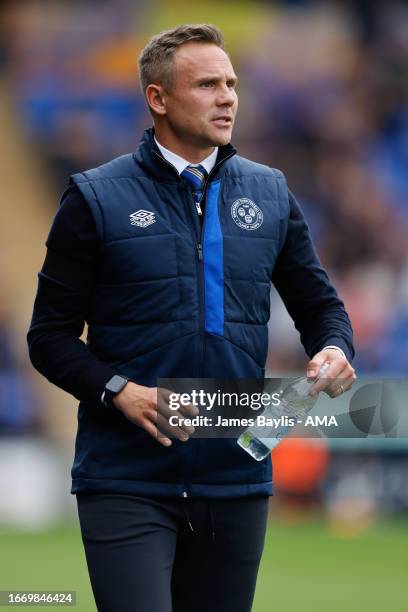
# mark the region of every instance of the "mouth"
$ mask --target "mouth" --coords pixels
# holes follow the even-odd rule
[[[230,127],[232,124],[232,117],[228,115],[223,115],[213,119],[212,122],[222,127]]]

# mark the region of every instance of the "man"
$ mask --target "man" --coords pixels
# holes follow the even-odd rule
[[[157,403],[157,378],[263,378],[267,351],[270,281],[274,283],[291,314],[309,357],[308,376],[316,376],[322,363],[331,363],[326,377],[314,386],[336,396],[350,387],[356,375],[349,362],[353,356],[352,333],[347,314],[316,256],[303,215],[280,172],[239,157],[230,143],[237,108],[236,77],[218,28],[207,25],[184,25],[154,36],[140,55],[140,79],[155,128],[146,132],[136,152],[73,177],[51,228],[28,338],[32,362],[47,378],[80,399],[72,492],[77,495],[81,528],[93,590],[99,611],[245,612],[251,609],[266,524],[268,496],[272,494],[270,457],[258,464],[231,439],[195,439],[191,427],[168,429],[168,408]],[[89,324],[87,345],[79,340],[85,321]],[[183,415],[196,414],[195,407],[186,406]]]

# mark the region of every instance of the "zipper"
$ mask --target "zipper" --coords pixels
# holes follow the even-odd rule
[[[234,154],[235,156],[235,151],[232,152],[217,163],[214,166],[210,172],[205,180],[203,187],[202,194],[202,196],[199,201],[200,207],[201,209],[201,203],[205,195],[207,185],[210,179],[214,174],[217,169],[226,161],[232,157]]]
[[[201,208],[201,204],[205,197],[208,184],[210,180],[221,165],[235,154],[235,150],[214,165],[211,171],[205,179],[200,200],[194,203],[199,221],[199,229],[195,237],[195,241],[197,253],[197,272],[199,296],[199,308],[200,314],[199,323],[199,327],[202,339],[201,344],[201,353],[199,367],[198,371],[199,377],[202,377],[204,367],[206,350],[205,333],[205,297],[204,274],[204,264],[203,241],[205,233],[206,215]],[[155,151],[152,152],[163,162],[168,165],[177,176],[180,181],[182,180],[176,168],[161,155]],[[196,219],[193,218],[193,210],[191,206],[188,206],[191,216],[193,227],[193,232],[196,233]],[[186,517],[189,528],[193,532],[193,527],[185,505]],[[199,451],[200,440],[196,439],[196,450],[195,457],[196,459]],[[182,495],[184,502],[187,502],[188,495],[186,490],[183,490]],[[191,467],[192,474],[194,463]]]
[[[159,159],[170,167],[174,172],[181,181],[180,175],[174,165],[169,162],[165,157],[156,151],[153,151],[153,152]]]
[[[204,256],[203,247],[207,214],[204,214],[201,226],[201,230],[200,241],[197,246],[199,269],[200,303],[201,301],[200,318],[200,329],[202,336],[202,347],[200,358],[200,376],[202,376],[204,368],[206,348],[205,327],[205,299],[204,266]],[[199,204],[201,203],[206,194],[207,186],[212,177],[220,166],[228,159],[236,153],[233,152],[219,162],[215,164],[213,168],[206,178],[203,186],[202,195]]]
[[[198,254],[198,263],[200,300],[200,333],[202,338],[199,365],[198,372],[199,370],[199,377],[203,376],[205,348],[205,302],[206,298],[205,293],[204,264],[203,242],[206,222],[207,215],[204,214],[201,227],[201,234],[200,241],[197,246]]]
[[[183,181],[174,165],[169,162],[160,154],[155,151],[153,152],[161,161],[171,168],[178,178],[180,183],[183,183]],[[188,205],[189,211],[192,221],[194,233],[194,241],[197,245],[197,238],[200,242],[200,229],[196,232],[196,225],[194,217],[191,214],[191,205]],[[198,212],[197,204],[201,210],[200,202],[195,203],[193,198],[190,196],[195,204]],[[189,194],[191,194],[191,190],[189,188]]]
[[[202,347],[200,359],[199,370],[200,375],[202,375],[204,366],[205,354],[205,297],[204,274],[204,260],[203,243],[205,232],[206,218],[206,214],[202,212],[201,204],[205,197],[208,184],[211,179],[217,170],[221,165],[235,154],[235,150],[214,165],[214,166],[206,178],[203,185],[202,195],[199,201],[195,202],[193,196],[191,195],[195,205],[200,222],[198,234],[198,242],[196,242],[197,258],[197,269],[198,275],[200,315],[199,323],[200,331],[202,335]],[[182,180],[175,167],[160,154],[155,151],[153,152],[160,160],[168,165],[176,174],[179,180]],[[192,219],[194,231],[197,227],[194,218]],[[192,212],[191,205],[188,209]]]
[[[236,154],[235,150],[228,155],[214,165],[214,166],[206,178],[203,187],[202,191],[202,195],[199,201],[194,202],[198,215],[203,216],[203,212],[201,207],[201,203],[203,200],[209,180],[211,179],[217,169],[226,161]],[[156,151],[152,151],[159,159],[170,167],[180,181],[182,180],[177,170],[174,165],[169,162],[160,154]]]

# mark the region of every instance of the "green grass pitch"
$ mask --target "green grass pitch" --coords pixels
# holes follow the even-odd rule
[[[258,582],[253,612],[268,612],[276,610],[285,612],[408,612],[408,522],[402,520],[381,524],[359,536],[351,538],[339,538],[331,534],[322,522],[286,525],[271,517]],[[89,584],[79,531],[76,526],[66,526],[46,532],[36,533],[0,531],[0,590],[76,590],[78,604],[72,609],[78,612],[94,612],[95,608]],[[16,608],[4,607],[4,611]],[[38,607],[34,609],[57,609]]]

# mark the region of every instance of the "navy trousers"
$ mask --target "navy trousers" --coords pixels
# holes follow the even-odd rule
[[[268,510],[268,497],[221,499],[197,499],[153,498],[120,494],[78,494],[77,499],[80,524],[91,583],[98,612],[251,612],[258,569],[263,549]]]

